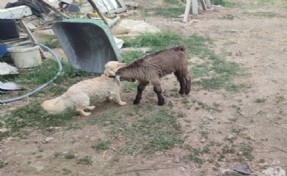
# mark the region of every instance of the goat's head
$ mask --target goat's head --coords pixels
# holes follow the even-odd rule
[[[127,69],[125,68],[127,67],[123,67],[123,68],[118,69],[115,74],[116,79],[121,80],[129,81],[130,82],[134,82],[135,80],[130,73],[131,72]]]

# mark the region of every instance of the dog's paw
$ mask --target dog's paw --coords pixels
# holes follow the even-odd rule
[[[128,104],[125,102],[121,102],[118,104],[122,106]]]
[[[84,116],[90,116],[91,114],[91,112],[85,112],[81,114]]]
[[[91,110],[95,109],[95,106],[87,106],[86,109]]]

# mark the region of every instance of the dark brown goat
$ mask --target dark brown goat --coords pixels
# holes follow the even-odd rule
[[[162,90],[160,82],[160,78],[168,74],[174,73],[178,80],[180,84],[180,89],[179,94],[189,94],[191,87],[191,76],[187,68],[187,62],[186,58],[185,47],[181,46],[177,46],[172,48],[166,49],[144,57],[120,69],[116,72],[116,76],[120,77],[120,79],[130,81],[134,80],[138,80],[139,84],[137,88],[137,94],[133,104],[139,104],[142,96],[142,93],[145,88],[147,84],[151,83],[158,98],[158,105],[164,105],[165,101],[162,95]]]

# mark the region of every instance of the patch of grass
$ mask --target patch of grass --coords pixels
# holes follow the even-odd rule
[[[224,88],[224,89],[233,91],[237,91],[242,88],[247,87],[243,84],[241,84],[237,85],[232,83],[232,81],[235,77],[244,75],[245,74],[243,69],[236,63],[227,61],[214,54],[212,54],[208,57],[210,64],[211,62],[211,66],[208,67],[207,65],[199,64],[199,66],[196,65],[192,67],[191,71],[192,75],[193,73],[198,76],[200,72],[201,73],[204,74],[204,78],[200,80],[194,81],[195,84],[200,86],[204,89],[208,89],[208,90]]]
[[[219,19],[226,20],[234,20],[234,16],[231,14],[227,14],[225,15]]]
[[[246,84],[240,84],[228,83],[225,88],[227,91],[231,92],[236,93],[242,90],[249,88],[250,87]]]
[[[90,156],[84,156],[84,157],[77,159],[76,163],[78,164],[87,165],[92,165],[93,161],[92,162],[92,157]]]
[[[249,12],[245,12],[245,14],[250,15],[263,17],[270,18],[277,18],[284,17],[279,14],[272,12],[251,12],[253,13]]]
[[[67,175],[71,173],[72,171],[71,170],[67,168],[63,168],[62,171],[63,169],[63,175]]]
[[[201,148],[192,148],[187,156],[187,159],[193,162],[201,165],[202,164],[205,162],[203,158],[201,157],[205,154],[209,153],[210,151],[210,145],[207,145]]]
[[[285,101],[286,100],[285,97],[281,95],[277,95],[275,98],[275,104],[279,104]]]
[[[180,6],[182,7],[162,7],[150,9],[145,9],[145,14],[148,16],[154,15],[157,16],[161,16],[165,18],[176,18],[180,16],[180,15],[184,13],[184,6]]]
[[[221,112],[223,111],[219,108],[220,106],[221,105],[215,102],[211,105],[209,105],[201,101],[199,101],[195,99],[194,100],[193,98],[192,103],[195,103],[199,106],[195,108],[198,109],[200,109],[201,108],[206,110],[210,112]]]
[[[258,98],[254,101],[257,103],[262,103],[266,102],[266,99],[264,98]]]
[[[58,71],[58,67],[56,62],[52,60],[45,60],[40,66],[25,70],[22,70],[21,75],[17,76],[6,77],[6,80],[3,81],[12,81],[20,84],[29,86],[30,85],[38,85],[46,83],[54,77]],[[70,77],[77,73],[77,70],[76,70],[69,65],[62,62],[63,66],[63,71],[62,73],[55,82],[58,83],[62,82],[64,80],[68,77]],[[3,80],[2,78],[1,81]]]
[[[211,44],[212,40],[206,36],[202,36],[195,34],[190,35],[192,36],[184,37],[171,31],[164,31],[159,33],[151,34],[143,34],[138,36],[134,38],[124,38],[125,42],[124,47],[137,47],[135,48],[143,47],[147,47],[151,48],[151,53],[167,48],[171,47],[175,45],[183,45],[187,47],[187,51],[189,55],[199,56],[200,57],[204,57],[208,56],[213,53],[207,46],[207,44]]]
[[[126,81],[122,82],[121,83],[121,87],[123,88],[121,88],[123,92],[132,92],[136,90],[139,83],[137,81],[133,82],[129,82]]]
[[[231,146],[224,145],[221,151],[221,152],[223,155],[226,154],[234,154],[235,152],[235,147],[233,146],[229,147]]]
[[[0,169],[6,167],[4,166],[8,165],[8,163],[4,161],[0,160]]]
[[[7,128],[10,128],[12,132],[15,132],[20,130],[21,128],[29,126],[32,127],[38,127],[39,129],[43,129],[47,127],[56,126],[60,126],[65,124],[65,122],[70,120],[74,117],[74,113],[70,112],[59,114],[52,115],[45,112],[44,111],[40,106],[40,102],[36,101],[32,101],[32,102],[17,109],[13,110],[8,114],[4,116],[0,117],[0,120],[4,122],[3,126]]]
[[[90,120],[89,124],[96,124],[106,126],[108,130],[108,134],[112,136],[112,137],[123,136],[125,140],[125,144],[121,149],[121,153],[130,153],[134,154],[141,153],[153,153],[157,151],[162,151],[167,150],[172,148],[176,145],[181,143],[182,141],[180,137],[181,129],[180,125],[177,121],[177,113],[174,113],[166,109],[157,109],[152,106],[148,105],[140,105],[136,107],[131,109],[126,109],[118,108],[104,113],[96,118],[97,119]]]
[[[46,40],[48,41],[44,41],[42,44],[52,49],[54,48],[58,48],[61,47],[61,46],[58,40]]]
[[[98,151],[102,150],[106,150],[110,148],[109,147],[111,143],[110,141],[106,140],[104,141],[100,141],[93,145],[91,147]]]
[[[199,64],[195,66],[194,65],[191,69],[191,71],[193,78],[195,78],[207,76],[209,75],[209,73],[211,70],[210,66],[208,62],[204,62],[206,63]]]
[[[128,64],[144,56],[145,54],[142,52],[136,51],[132,51],[134,52],[127,52],[122,54],[122,59],[123,57],[122,62],[124,63],[128,63]]]
[[[64,158],[67,159],[74,159],[75,158],[75,154],[72,152],[68,152],[64,154]]]
[[[226,1],[224,0],[211,0],[211,3],[215,5],[222,5],[222,6],[226,5]]]
[[[245,143],[241,143],[240,146],[240,152],[241,152],[243,157],[251,161],[252,160],[254,159],[254,155],[253,157],[252,153],[254,149],[253,148],[250,144]]]

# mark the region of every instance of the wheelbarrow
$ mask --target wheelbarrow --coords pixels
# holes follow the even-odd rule
[[[66,19],[66,20],[55,22],[52,27],[52,28],[62,47],[67,56],[69,62],[74,68],[93,73],[100,74],[104,73],[104,65],[109,61],[121,61],[120,53],[112,34],[109,28],[102,20],[94,19]]]

